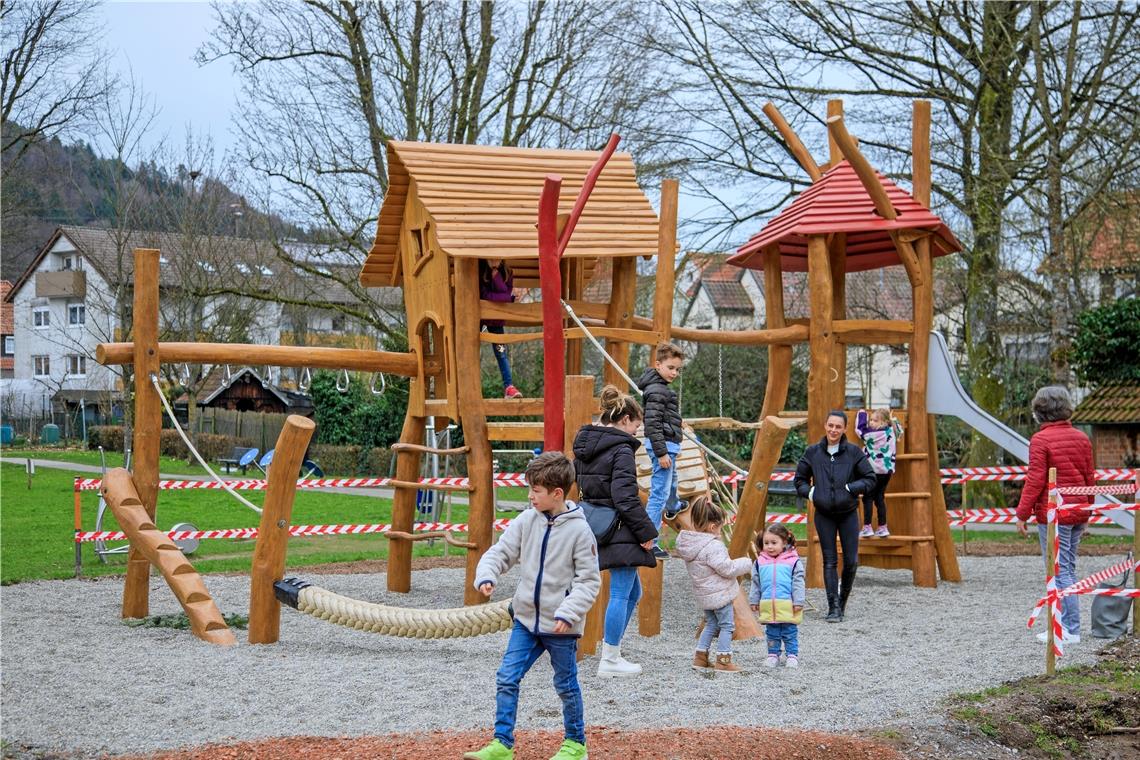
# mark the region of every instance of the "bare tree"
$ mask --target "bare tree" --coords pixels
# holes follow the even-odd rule
[[[1026,195],[1042,181],[1047,128],[1034,104],[1036,85],[1035,39],[1041,39],[1041,50],[1063,50],[1066,35],[1097,40],[1079,71],[1092,71],[1102,59],[1105,72],[1127,73],[1121,82],[1134,81],[1135,67],[1102,40],[1119,40],[1132,21],[1113,26],[1107,19],[1134,17],[1136,9],[1122,4],[1050,5],[1037,15],[1031,2],[971,3],[906,1],[886,4],[792,0],[786,3],[752,2],[718,5],[679,1],[668,6],[675,34],[659,41],[690,74],[696,102],[680,101],[679,108],[719,104],[725,116],[703,119],[694,161],[762,180],[772,180],[774,159],[791,166],[790,160],[754,143],[769,142],[770,129],[755,107],[769,98],[778,101],[795,123],[820,123],[824,97],[849,96],[849,117],[860,129],[863,147],[888,173],[906,178],[910,100],[929,99],[936,103],[933,143],[935,208],[956,227],[966,247],[965,343],[974,397],[984,408],[997,413],[1004,399],[1003,357],[997,312],[999,273],[1015,252],[1008,249],[1011,215],[1024,211]],[[1107,109],[1082,102],[1085,117],[1099,129],[1109,126]],[[994,460],[996,448],[975,436],[971,458],[980,463]],[[1072,157],[1096,158],[1091,143]],[[809,139],[823,129],[801,130]],[[706,82],[710,93],[702,100],[699,94]]]
[[[259,5],[217,4],[215,38],[198,53],[202,62],[228,57],[243,78],[242,157],[265,184],[251,195],[266,200],[294,220],[308,224],[341,268],[304,261],[279,244],[278,255],[312,279],[328,279],[356,295],[359,305],[349,317],[369,321],[382,331],[392,326],[392,310],[358,285],[353,268],[364,261],[387,183],[386,144],[391,139],[598,148],[615,128],[627,135],[627,147],[653,157],[650,123],[660,115],[645,106],[661,89],[654,57],[637,55],[638,45],[624,30],[646,29],[653,21],[652,10],[628,1],[602,4],[579,0],[556,5],[539,0],[528,4],[456,2],[375,3],[323,0],[302,3],[274,0]]]
[[[98,4],[87,0],[3,0],[0,4],[0,37],[3,41],[3,61],[0,65],[0,120],[3,126],[2,152],[22,154],[39,140],[59,135],[85,121],[91,111],[116,84],[107,71],[107,52],[101,47],[94,16]]]

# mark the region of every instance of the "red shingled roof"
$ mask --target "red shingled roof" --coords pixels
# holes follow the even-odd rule
[[[847,272],[861,271],[901,263],[889,234],[890,230],[927,229],[932,231],[932,255],[939,256],[961,250],[961,245],[940,219],[883,175],[876,173],[899,217],[893,220],[884,219],[875,212],[873,202],[850,164],[845,159],[833,167],[739,249],[729,262],[744,267],[762,270],[764,264],[763,249],[773,244],[779,244],[782,271],[807,271],[807,236],[842,232],[847,233]]]

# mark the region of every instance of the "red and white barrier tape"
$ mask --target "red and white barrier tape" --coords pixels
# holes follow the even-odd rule
[[[1086,495],[1109,494],[1132,495],[1135,491],[1135,486],[1130,483],[1115,483],[1106,485],[1080,486],[1068,486],[1058,488],[1058,492],[1063,495]]]
[[[1056,601],[1059,607],[1059,601],[1062,597],[1077,595],[1102,595],[1140,598],[1140,589],[1095,589],[1096,584],[1126,572],[1136,572],[1140,567],[1140,561],[1125,559],[1115,565],[1111,566],[1078,581],[1059,591],[1051,592],[1037,601],[1027,623],[1028,627],[1033,627],[1040,613],[1049,601]],[[1060,614],[1055,609],[1054,614],[1055,623]]]
[[[357,525],[296,525],[290,527],[289,534],[296,537],[385,533],[393,530],[392,524],[361,524]],[[256,538],[258,534],[258,527],[232,529],[187,531],[171,531],[166,534],[171,540],[248,539]],[[122,531],[75,532],[75,542],[111,541],[126,540],[128,536]],[[468,523],[424,523],[414,523],[411,530],[416,532],[433,531],[448,531],[462,533],[468,532]],[[510,519],[498,519],[493,522],[493,530],[504,531]]]

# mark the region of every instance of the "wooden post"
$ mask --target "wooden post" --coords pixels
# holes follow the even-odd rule
[[[547,175],[541,195],[538,210],[538,243],[543,325],[545,428],[544,450],[555,451],[561,447],[564,435],[563,414],[565,395],[565,340],[563,330],[563,310],[561,304],[561,280],[558,226],[558,204],[562,179],[555,175]],[[472,319],[478,324],[478,308],[463,319]],[[457,259],[456,266],[456,290],[460,288],[459,263]],[[456,295],[456,323],[463,324],[459,316],[459,299]],[[460,359],[459,366],[478,366],[477,362],[469,365]]]
[[[842,160],[844,156],[842,151],[834,136],[829,133],[829,168],[833,167]],[[829,119],[832,117],[838,117],[842,118],[844,114],[844,104],[842,99],[833,99],[828,101],[827,106],[827,115]]]
[[[768,101],[762,109],[772,123],[783,138],[789,150],[814,183],[821,178],[822,172],[814,159],[779,111],[772,103]]]
[[[389,537],[387,569],[387,589],[393,592],[406,593],[411,590],[411,564],[412,542],[405,539]],[[416,490],[404,488],[395,488],[392,502],[392,527],[397,532],[411,532],[414,519]],[[417,449],[400,450],[396,455],[396,479],[405,482],[416,481],[419,476],[421,454]],[[416,416],[410,407],[406,414],[399,442],[422,445],[427,418]],[[418,381],[414,378],[410,381],[414,384]]]
[[[609,598],[610,574],[608,570],[603,570],[601,574],[601,584],[598,595],[587,614],[583,632],[578,645],[577,660],[580,661],[586,657],[595,654],[598,642],[604,638],[604,621]]]
[[[792,352],[792,346],[771,344],[768,348],[768,374],[763,402],[759,420],[762,421],[769,416],[776,416],[784,410],[790,383]],[[765,249],[764,254],[766,328],[770,330],[787,327],[785,312],[781,265],[778,245],[772,245]],[[758,431],[754,439],[754,450],[760,439]]]
[[[76,486],[73,491],[74,503],[74,529],[77,535],[82,530],[81,511],[81,493]],[[82,571],[82,544],[75,540],[75,578],[81,577]]]
[[[642,597],[638,606],[638,631],[641,636],[648,637],[659,635],[661,631],[661,610],[663,595],[663,584],[664,562],[659,560],[655,567],[638,567],[638,573],[642,588]]]
[[[1046,623],[1047,627],[1046,648],[1046,674],[1052,676],[1055,672],[1054,631],[1053,624],[1053,607],[1052,603],[1046,603]],[[1054,548],[1057,532],[1057,523],[1055,518],[1048,521],[1046,541],[1046,553],[1047,575],[1054,575],[1054,568],[1056,560],[1055,547]],[[1056,467],[1050,467],[1048,473],[1048,490],[1051,495],[1056,490]],[[1060,585],[1058,579],[1054,576],[1054,586],[1060,591]],[[1057,503],[1051,503],[1051,509],[1055,509]]]
[[[737,511],[737,517],[730,540],[729,553],[732,558],[747,556],[749,545],[755,534],[764,523],[772,470],[777,462],[784,442],[790,430],[804,423],[804,419],[769,417],[764,418],[756,435],[747,478]]]
[[[159,373],[158,339],[159,319],[159,250],[138,248],[134,252],[134,287],[132,325],[134,350],[133,367],[135,410],[133,425],[133,485],[151,522],[155,519],[159,472],[160,436],[162,417],[161,401],[149,377]],[[129,551],[121,614],[125,618],[144,618],[149,612],[149,584],[150,562],[133,544]]]
[[[636,259],[632,257],[617,257],[612,259],[612,276],[611,299],[607,308],[606,323],[607,327],[629,328],[632,324],[635,309],[636,291]],[[628,371],[630,348],[629,342],[607,338],[605,342],[606,350],[622,368]],[[607,362],[603,362],[603,375],[605,383],[615,385],[625,393],[631,392],[624,380],[614,367]]]
[[[832,320],[842,320],[847,318],[846,299],[846,233],[838,232],[829,236],[828,248],[829,264],[832,280]],[[846,408],[846,384],[847,350],[846,344],[837,340],[833,344],[832,366],[833,370],[830,397],[828,404],[829,409],[842,410]]]
[[[581,300],[584,286],[584,259],[572,258],[561,261],[564,268],[563,285],[563,290],[567,303]],[[584,341],[580,339],[566,339],[566,371],[568,375],[582,375]]]
[[[653,328],[661,337],[663,341],[669,341],[672,324],[676,258],[679,183],[677,179],[664,179],[661,185],[661,205],[659,219],[658,256],[654,298]]]
[[[829,390],[832,380],[832,361],[835,338],[832,328],[832,289],[829,257],[825,237],[817,235],[808,236],[810,320],[809,326],[811,361],[808,382],[808,437],[809,443],[822,437],[830,398]],[[807,528],[809,549],[806,583],[812,588],[823,585],[822,557],[814,526],[814,505],[809,503]]]
[[[928,415],[928,434],[927,461],[921,464],[927,469],[929,486],[932,495],[931,506],[931,517],[939,575],[943,581],[961,582],[961,574],[954,546],[952,534],[947,517],[944,490],[941,481],[936,434],[935,419],[933,415]],[[966,524],[963,522],[963,553],[966,554]]]
[[[286,420],[275,445],[275,453],[268,474],[268,485],[250,572],[250,596],[248,640],[252,644],[276,643],[279,639],[280,625],[280,604],[274,593],[274,583],[282,579],[284,574],[292,510],[297,490],[296,485],[297,476],[316,425],[315,421],[296,415],[289,415]]]
[[[482,391],[479,382],[458,382],[459,404],[465,441],[470,448],[467,456],[468,474],[472,490],[469,495],[469,540],[476,548],[468,550],[464,593],[465,605],[483,604],[487,599],[473,587],[478,561],[491,545],[494,514],[493,465]],[[456,360],[458,368],[479,368],[479,329],[478,262],[474,259],[456,258],[455,263],[455,340]],[[558,356],[547,358],[561,365],[565,357],[560,346]],[[560,316],[553,326],[560,337],[562,333]],[[556,422],[561,426],[563,410],[560,403]],[[563,443],[561,433],[552,448],[556,450]],[[562,378],[558,377],[558,393],[563,389]]]

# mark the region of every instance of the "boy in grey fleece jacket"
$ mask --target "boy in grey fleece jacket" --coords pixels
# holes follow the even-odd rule
[[[463,756],[475,760],[513,760],[514,733],[520,682],[544,651],[549,653],[555,674],[554,684],[563,704],[565,739],[556,760],[581,760],[586,757],[583,702],[577,676],[577,641],[601,585],[595,538],[581,508],[564,498],[574,484],[574,466],[561,452],[547,452],[532,460],[526,471],[532,508],[524,511],[510,523],[500,540],[485,553],[477,566],[475,586],[489,598],[503,573],[517,562],[522,570],[512,602],[514,625],[497,677],[495,738],[488,746]]]

